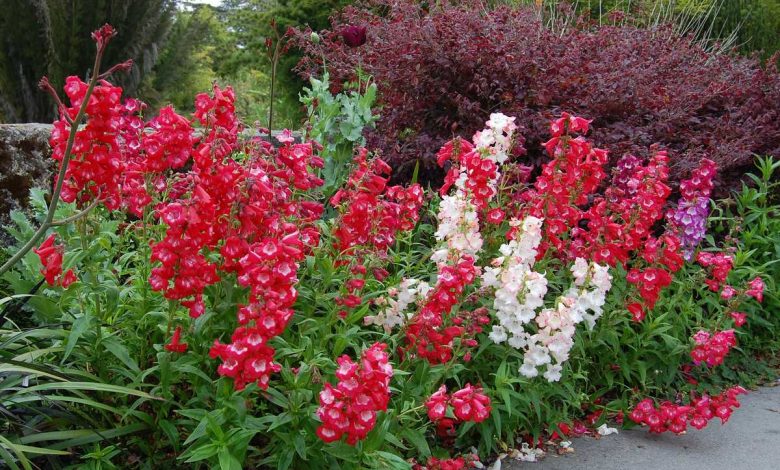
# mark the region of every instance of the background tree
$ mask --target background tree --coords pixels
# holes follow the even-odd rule
[[[0,114],[0,120],[11,122],[48,122],[55,116],[56,110],[48,96],[37,92],[36,83],[45,74],[57,88],[61,87],[67,74],[86,75],[92,65],[94,46],[91,42],[90,33],[104,23],[111,23],[119,32],[103,62],[109,64],[131,59],[135,62],[130,73],[113,78],[130,96],[136,93],[144,76],[152,70],[167,39],[172,26],[176,7],[175,0],[5,0],[0,11]]]
[[[217,9],[208,5],[181,1],[174,17],[173,25],[165,45],[152,72],[146,75],[138,93],[141,98],[150,105],[153,111],[167,104],[172,104],[180,112],[194,111],[193,100],[195,95],[210,89],[212,81],[220,77],[215,64],[223,57],[235,48],[224,21],[224,15]]]
[[[275,36],[270,23],[275,21],[280,34],[284,34],[288,27],[310,26],[315,31],[329,27],[329,16],[354,0],[224,0],[220,10],[234,45],[233,49],[215,60],[215,68],[221,77],[227,77],[241,93],[236,94],[245,98],[237,103],[239,113],[252,120],[256,120],[267,126],[267,111],[269,79],[271,65],[266,52],[266,38]],[[298,125],[302,114],[298,96],[306,83],[292,70],[301,58],[300,52],[292,48],[280,61],[278,68],[275,116],[275,127]]]

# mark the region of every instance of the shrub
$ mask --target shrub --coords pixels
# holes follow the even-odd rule
[[[610,150],[612,163],[627,152],[644,158],[653,153],[648,147],[657,143],[671,155],[671,181],[678,182],[705,156],[717,162],[722,180],[734,187],[756,153],[780,156],[780,76],[773,66],[763,70],[755,59],[706,52],[693,39],[675,35],[671,27],[637,28],[629,26],[577,27],[561,32],[544,26],[539,12],[532,7],[500,8],[484,12],[476,2],[439,2],[427,9],[412,1],[369,0],[362,8],[348,7],[333,19],[331,30],[321,33],[322,41],[316,45],[301,32],[300,43],[307,53],[299,68],[305,76],[321,70],[323,59],[334,83],[351,80],[357,69],[373,77],[379,88],[380,120],[369,138],[401,176],[408,176],[416,160],[422,161],[426,179],[442,178],[435,165],[434,150],[454,135],[469,135],[478,130],[491,112],[500,111],[516,117],[526,140],[527,160],[538,164],[544,156],[541,144],[546,138],[546,123],[563,109],[594,118],[593,142]],[[339,33],[347,25],[366,25],[368,41],[360,47],[347,47]]]

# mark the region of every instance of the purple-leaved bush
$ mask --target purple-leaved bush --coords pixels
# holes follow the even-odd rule
[[[332,31],[322,31],[320,44],[313,44],[302,30],[299,43],[306,53],[298,68],[304,76],[321,72],[323,57],[335,84],[353,79],[358,68],[374,78],[379,88],[380,122],[368,135],[370,146],[379,148],[401,179],[410,176],[416,161],[422,162],[421,178],[437,182],[442,175],[435,162],[433,150],[455,135],[469,136],[478,129],[491,113],[499,111],[517,118],[529,162],[537,164],[546,159],[540,144],[546,137],[548,121],[563,110],[594,118],[592,140],[599,146],[611,149],[611,162],[628,153],[646,158],[653,143],[670,152],[672,184],[680,181],[705,157],[716,162],[723,187],[733,186],[752,164],[753,154],[780,155],[780,77],[774,65],[764,67],[755,59],[729,54],[710,54],[690,39],[674,34],[669,26],[644,29],[628,26],[596,26],[581,24],[562,35],[546,27],[535,7],[500,8],[487,12],[476,2],[465,1],[426,8],[412,0],[367,0],[332,17]],[[348,25],[366,27],[367,41],[359,47],[348,47],[340,33]]]

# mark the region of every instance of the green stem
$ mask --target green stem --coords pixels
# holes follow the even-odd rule
[[[275,86],[279,56],[279,52],[281,43],[281,38],[277,37],[276,43],[272,59],[272,69],[270,89],[270,98],[269,113],[268,130],[269,142],[271,141],[273,125],[273,118],[275,94]]]
[[[8,271],[29,252],[53,225],[54,216],[60,197],[66,173],[72,154],[72,150],[80,122],[84,118],[89,99],[98,80],[102,51],[98,51],[96,55],[93,71],[88,87],[78,112],[71,125],[70,131],[65,151],[49,208],[44,222],[22,248],[0,267],[0,277]]]
[[[86,216],[90,211],[96,207],[100,200],[99,201],[99,194],[85,209],[73,215],[61,220],[53,221],[50,224],[51,227],[66,225],[73,222],[77,221]]]

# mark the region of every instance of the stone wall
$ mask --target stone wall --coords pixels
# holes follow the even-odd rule
[[[0,129],[0,227],[6,225],[10,220],[8,216],[11,210],[27,207],[30,190],[34,187],[46,188],[52,184],[53,173],[56,169],[56,163],[50,157],[51,152],[48,141],[52,126],[48,124],[1,124]],[[0,229],[0,245],[7,241],[7,235],[5,230]]]

